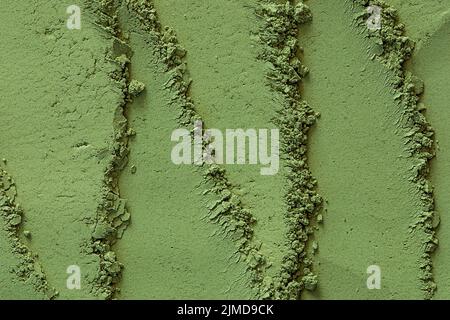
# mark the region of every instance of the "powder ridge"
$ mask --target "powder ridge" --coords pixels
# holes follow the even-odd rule
[[[312,21],[312,15],[308,7],[302,2],[295,3],[290,1],[280,4],[270,1],[261,1],[257,14],[265,21],[260,33],[260,39],[265,48],[259,57],[270,64],[270,69],[266,75],[273,90],[283,93],[284,99],[284,108],[278,111],[279,115],[274,121],[279,126],[282,139],[281,146],[289,172],[287,176],[288,182],[286,197],[287,208],[285,219],[288,228],[286,238],[289,249],[288,253],[283,259],[283,266],[278,278],[273,283],[270,297],[278,299],[298,299],[303,289],[314,290],[317,284],[317,278],[312,269],[311,253],[308,252],[308,243],[314,231],[314,221],[319,213],[323,199],[316,191],[317,182],[310,171],[307,158],[307,151],[308,131],[315,123],[319,116],[302,98],[299,91],[300,82],[309,72],[308,68],[301,63],[300,56],[301,50],[297,39],[300,25]]]

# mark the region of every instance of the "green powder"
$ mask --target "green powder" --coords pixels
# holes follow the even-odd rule
[[[446,140],[449,62],[450,1],[390,0],[319,1],[263,0],[87,0],[80,2],[81,28],[70,28],[69,15],[77,15],[72,2],[42,1],[20,6],[9,0],[4,2],[0,18],[5,33],[0,48],[7,53],[0,63],[5,78],[0,103],[0,211],[0,299],[413,299],[448,298],[449,232],[447,226],[450,144]],[[202,120],[205,129],[280,129],[280,167],[276,175],[261,175],[261,166],[220,164],[176,165],[171,161],[173,131],[184,128],[194,135],[194,122]],[[381,7],[381,30],[368,30],[368,5]],[[381,270],[381,290],[369,290],[367,281],[372,270]],[[80,286],[72,277],[80,270]]]
[[[399,121],[404,111],[403,106],[397,103],[391,83],[396,76],[379,62],[369,58],[380,50],[364,36],[364,26],[357,25],[350,19],[363,9],[359,6],[353,9],[349,2],[311,2],[311,8],[314,18],[313,23],[303,28],[300,38],[305,50],[305,63],[311,70],[310,76],[305,79],[305,97],[321,115],[317,128],[311,136],[310,153],[312,171],[318,178],[320,192],[326,200],[323,226],[316,235],[319,248],[315,259],[319,283],[317,291],[308,297],[331,299],[344,298],[362,299],[379,298],[421,298],[420,261],[424,236],[418,232],[412,233],[409,227],[414,223],[421,206],[414,184],[410,180],[414,161],[409,156],[402,136],[408,132]],[[367,269],[372,265],[380,266],[383,279],[383,290],[368,290],[366,285]],[[333,59],[328,58],[330,52],[334,52]]]
[[[409,0],[391,0],[387,2],[392,5],[397,10],[402,23],[406,26],[406,35],[416,42],[417,50],[414,52],[418,53],[422,46],[434,38],[434,34],[440,29],[444,28],[445,22],[449,20],[450,14],[450,1],[448,0],[433,1]],[[411,63],[415,63],[414,59]]]
[[[427,109],[427,116],[436,132],[436,140],[437,146],[436,157],[431,163],[431,180],[434,186],[434,190],[436,209],[437,214],[433,222],[435,228],[440,224],[437,234],[439,241],[439,246],[433,256],[433,270],[434,276],[437,286],[437,291],[435,297],[439,299],[448,299],[449,278],[448,273],[448,265],[450,262],[450,257],[448,253],[448,240],[450,236],[447,226],[447,213],[450,209],[450,204],[448,200],[448,191],[450,187],[448,181],[450,170],[448,163],[448,158],[450,150],[450,145],[447,137],[449,113],[448,108],[448,101],[447,78],[450,71],[450,64],[446,58],[450,45],[448,40],[450,36],[450,20],[440,26],[440,28],[433,33],[431,39],[422,44],[419,50],[418,49],[412,62],[412,70],[425,81],[425,90],[422,101]]]
[[[28,245],[33,252],[37,253],[48,281],[59,293],[59,298],[95,298],[92,293],[93,283],[99,272],[99,258],[91,249],[91,227],[95,224],[97,208],[101,200],[103,173],[110,158],[109,152],[112,141],[114,110],[115,104],[119,102],[121,93],[115,90],[108,74],[116,68],[105,59],[104,53],[109,46],[109,41],[93,23],[93,19],[83,7],[83,30],[68,30],[65,25],[66,9],[71,3],[56,1],[41,1],[26,5],[17,6],[14,2],[7,1],[1,13],[3,27],[8,31],[1,46],[2,50],[9,53],[1,63],[4,74],[9,76],[1,98],[2,111],[0,122],[4,139],[0,139],[0,147],[3,157],[8,159],[8,172],[14,177],[19,193],[16,199],[26,214],[25,228],[33,233]],[[66,285],[68,267],[74,265],[81,268],[82,285],[80,290],[69,290]]]
[[[168,1],[155,1],[155,6],[161,16],[161,21],[174,29],[182,46],[187,49],[186,62],[192,84],[190,90],[196,109],[208,128],[216,128],[222,130],[229,128],[275,128],[274,120],[277,110],[281,109],[280,95],[271,93],[265,82],[266,67],[264,61],[258,61],[257,57],[262,52],[262,47],[257,40],[259,29],[262,25],[262,21],[258,21],[255,11],[259,5],[257,1],[210,1],[206,3],[192,0]],[[286,248],[284,236],[286,227],[282,217],[286,206],[283,200],[283,186],[284,164],[281,163],[280,173],[273,176],[261,176],[259,166],[241,166],[225,165],[229,182],[235,187],[246,209],[250,210],[257,222],[254,227],[254,238],[260,245],[261,253],[269,259],[266,263],[267,271],[266,285],[270,284],[280,271],[282,261]]]
[[[133,214],[133,223],[126,232],[118,247],[119,255],[128,262],[123,277],[121,288],[121,298],[164,298],[168,299],[181,298],[244,298],[252,296],[250,282],[244,263],[239,263],[239,254],[232,240],[208,221],[208,204],[218,200],[211,196],[202,194],[207,186],[200,171],[192,167],[175,167],[169,157],[172,146],[168,138],[179,125],[177,118],[183,110],[182,97],[175,88],[167,87],[174,80],[175,70],[166,73],[164,68],[170,68],[174,62],[164,60],[167,56],[159,56],[160,48],[165,45],[176,45],[162,42],[168,34],[163,35],[147,18],[142,25],[133,15],[136,11],[140,19],[151,7],[141,7],[130,1],[128,6],[122,6],[119,16],[134,52],[131,62],[131,75],[143,81],[147,89],[131,105],[128,114],[132,128],[136,131],[136,136],[131,143],[130,163],[139,168],[152,168],[147,170],[141,170],[134,175],[129,171],[125,171],[121,180],[121,189],[129,201],[130,209]],[[135,64],[142,67],[134,68]],[[142,191],[136,193],[136,188]]]
[[[319,115],[312,110],[299,94],[299,85],[301,81],[308,73],[308,69],[301,62],[299,58],[300,49],[297,40],[298,26],[311,21],[311,13],[308,7],[300,1],[296,6],[287,1],[284,5],[268,1],[261,4],[260,15],[266,20],[261,29],[260,41],[266,45],[261,55],[262,59],[271,65],[267,74],[273,91],[283,93],[283,105],[275,122],[280,128],[282,139],[282,151],[285,155],[286,166],[288,170],[286,177],[287,190],[284,196],[287,206],[285,214],[285,220],[287,227],[286,235],[288,251],[284,256],[280,274],[274,285],[274,291],[270,298],[283,299],[298,299],[303,289],[313,291],[317,284],[317,277],[312,271],[312,260],[307,251],[310,238],[314,231],[314,221],[322,203],[322,199],[315,191],[317,183],[309,169],[307,154],[308,131],[315,123]]]
[[[17,192],[14,180],[4,170],[0,168],[0,217],[1,221],[0,246],[4,254],[2,257],[2,270],[7,271],[1,273],[1,283],[4,284],[3,291],[3,298],[12,299],[34,299],[53,298],[56,294],[49,286],[47,282],[41,266],[38,262],[37,255],[31,253],[29,249],[24,242],[26,242],[20,234],[22,222],[25,218],[23,210],[14,202],[17,196]]]

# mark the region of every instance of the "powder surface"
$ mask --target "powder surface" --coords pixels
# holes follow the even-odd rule
[[[120,298],[131,299],[180,299],[219,299],[242,298],[252,296],[248,275],[243,262],[236,263],[238,257],[233,241],[224,235],[209,221],[207,203],[218,199],[201,195],[206,188],[201,171],[192,166],[174,166],[170,159],[172,145],[169,139],[172,131],[179,127],[177,118],[181,110],[180,106],[172,102],[173,91],[166,86],[170,78],[165,71],[164,61],[157,55],[158,46],[133,13],[132,9],[122,5],[119,17],[123,32],[129,35],[129,44],[133,49],[133,55],[131,59],[131,76],[145,83],[146,89],[130,106],[127,116],[136,135],[131,141],[129,166],[123,173],[121,179],[121,192],[128,201],[133,222],[117,245],[117,251],[121,259],[127,262],[122,281]],[[131,171],[131,166],[135,166],[136,172]]]
[[[21,5],[5,0],[0,15],[2,39],[0,119],[0,299],[445,299],[449,297],[450,231],[446,217],[449,210],[450,144],[447,134],[449,116],[447,80],[450,69],[450,0],[433,1],[333,0],[83,0],[76,4],[65,1],[41,0]],[[279,130],[279,164],[275,175],[261,175],[263,164],[173,163],[174,132],[184,130],[183,139],[193,139],[197,133],[206,134],[207,130]],[[381,8],[380,29],[370,30],[371,5]],[[372,273],[380,272],[381,286],[373,289]],[[243,144],[250,150],[250,138]],[[187,144],[195,150],[195,141]]]
[[[408,168],[414,164],[407,157],[400,129],[396,123],[401,112],[394,99],[394,95],[386,79],[393,75],[378,62],[369,60],[369,52],[373,49],[360,30],[349,18],[354,14],[348,2],[322,1],[309,4],[314,16],[314,22],[303,29],[300,38],[305,50],[305,62],[311,70],[310,76],[304,81],[306,98],[321,114],[320,120],[312,135],[310,146],[311,167],[319,182],[319,190],[326,200],[323,225],[317,235],[319,249],[316,260],[319,277],[319,283],[323,283],[312,297],[330,299],[347,298],[354,299],[387,298],[421,298],[418,274],[419,267],[417,259],[421,252],[420,242],[408,230],[418,206],[416,195],[409,180]],[[378,265],[383,273],[383,290],[366,290],[366,269],[372,265]],[[333,51],[333,59],[329,58]]]
[[[113,90],[108,75],[113,69],[103,56],[108,42],[86,14],[85,25],[82,33],[67,29],[65,25],[65,10],[70,4],[57,1],[40,1],[18,6],[12,1],[6,1],[1,12],[2,25],[6,30],[0,49],[7,53],[1,61],[4,78],[2,85],[0,126],[2,131],[0,142],[1,155],[8,161],[7,170],[14,177],[18,190],[17,202],[21,204],[26,213],[24,227],[33,233],[28,245],[37,253],[49,282],[59,293],[59,298],[92,298],[92,283],[98,272],[98,257],[89,252],[91,232],[88,222],[94,220],[99,201],[104,167],[108,160],[108,150],[112,132],[113,106],[119,95]],[[68,290],[66,286],[67,268],[72,265],[80,266],[83,283],[80,290]]]
[[[439,226],[437,234],[439,241],[439,246],[433,256],[433,267],[438,288],[436,294],[436,298],[441,299],[448,299],[449,285],[448,265],[450,260],[448,241],[450,234],[447,227],[448,219],[447,213],[450,209],[450,203],[448,197],[450,168],[448,160],[450,155],[450,142],[448,138],[448,120],[450,116],[448,108],[449,95],[447,78],[450,71],[450,64],[446,58],[450,45],[448,40],[450,37],[450,19],[439,27],[440,28],[433,33],[431,39],[424,43],[416,53],[411,68],[425,83],[425,89],[422,100],[427,109],[427,115],[436,132],[437,147],[436,158],[433,160],[431,170],[431,180],[434,186],[434,190],[436,202],[436,209],[437,215],[434,222],[435,226]]]
[[[186,61],[192,83],[191,88],[191,95],[195,102],[196,107],[207,127],[223,130],[230,128],[256,129],[263,128],[274,128],[273,118],[281,107],[280,97],[270,91],[265,82],[265,62],[256,59],[261,50],[256,38],[261,23],[257,18],[254,11],[257,1],[211,1],[207,3],[192,0],[174,1],[159,0],[154,2],[163,24],[172,27],[178,36],[180,43],[187,51]],[[284,241],[285,227],[283,215],[286,206],[283,200],[283,179],[284,169],[282,164],[279,174],[272,176],[261,176],[259,166],[245,166],[225,165],[231,183],[240,189],[241,198],[258,222],[255,228],[255,238],[262,243],[261,252],[270,257],[268,274],[274,276],[279,272],[283,254],[286,250]]]
[[[388,2],[396,9],[397,9],[402,22],[404,23],[407,29],[407,35],[413,39],[416,42],[417,48],[416,52],[417,54],[423,45],[435,37],[435,32],[444,27],[445,23],[449,20],[450,12],[450,1],[446,0],[436,1],[404,0],[393,0]]]

